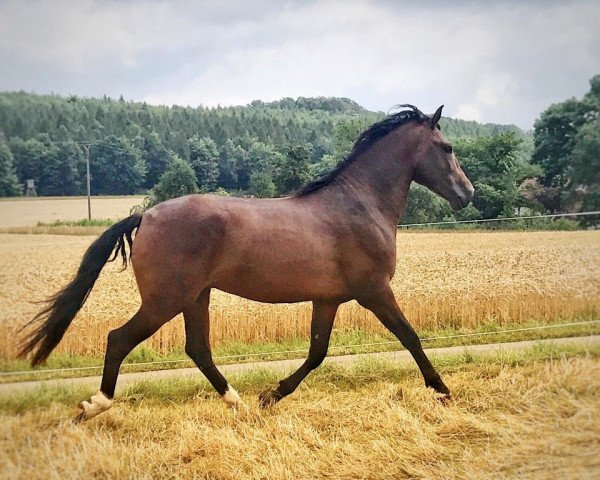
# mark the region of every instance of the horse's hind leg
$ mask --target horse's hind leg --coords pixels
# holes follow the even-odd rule
[[[209,339],[210,322],[209,315],[209,309],[210,289],[206,289],[200,295],[194,304],[187,306],[183,309],[186,337],[185,351],[219,394],[220,394],[227,405],[234,408],[241,404],[242,402],[236,391],[231,387],[215,365],[212,357]]]
[[[261,408],[266,408],[274,404],[286,396],[292,393],[310,372],[318,367],[322,363],[326,356],[333,324],[339,304],[335,303],[328,303],[314,302],[311,325],[311,335],[309,352],[306,360],[292,375],[281,381],[275,389],[271,389],[264,392],[259,396],[259,404]]]
[[[124,359],[137,345],[152,335],[165,323],[175,316],[179,312],[168,310],[163,306],[161,308],[151,307],[143,303],[139,310],[129,321],[119,328],[111,331],[108,335],[108,339],[101,385],[99,392],[91,397],[90,401],[84,401],[79,404],[79,413],[75,420],[81,421],[87,420],[110,408],[112,404],[119,370]]]

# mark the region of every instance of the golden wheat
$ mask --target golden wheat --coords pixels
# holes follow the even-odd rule
[[[0,228],[7,229],[14,227],[33,227],[39,222],[45,222],[49,223],[58,220],[66,220],[77,221],[87,217],[88,213],[87,206],[87,197],[45,197],[13,198],[0,200]],[[91,207],[93,218],[107,218],[116,220],[128,216],[131,208],[142,203],[144,197],[140,196],[107,197],[99,196],[91,198]]]
[[[473,327],[490,322],[497,324],[579,318],[598,318],[600,309],[600,231],[581,231],[577,232],[521,232],[399,233],[397,270],[392,285],[399,303],[415,328]],[[46,297],[65,284],[74,272],[93,237],[0,234],[0,358],[12,358],[16,351],[16,329],[31,318],[39,306],[33,303]],[[213,292],[211,306],[213,343],[236,340],[244,342],[275,341],[309,335],[310,304],[270,305],[248,301],[220,292]],[[139,295],[131,269],[121,273],[119,265],[109,264],[102,273],[91,295],[59,347],[61,351],[85,355],[103,355],[107,333],[130,318],[139,306]],[[370,313],[353,302],[342,306],[336,321],[336,328],[380,332],[384,330]],[[147,342],[159,353],[168,353],[184,344],[182,318],[177,318],[165,326]]]

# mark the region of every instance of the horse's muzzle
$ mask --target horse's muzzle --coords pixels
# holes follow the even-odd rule
[[[451,207],[455,210],[459,210],[465,208],[471,201],[474,195],[474,189],[470,181],[469,184],[465,186],[465,188],[456,191],[456,197],[457,201],[452,203]]]

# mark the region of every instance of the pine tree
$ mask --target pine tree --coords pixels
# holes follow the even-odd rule
[[[304,145],[291,145],[286,148],[286,154],[278,168],[275,177],[275,181],[279,193],[284,195],[299,189],[302,186],[310,179],[310,172],[308,160],[310,156],[310,149]]]
[[[241,164],[243,165],[247,156],[247,152],[243,148],[238,145],[235,145],[231,139],[228,139],[221,150],[219,165],[219,170],[218,185],[228,190],[234,190],[238,188],[238,170]]]
[[[198,183],[201,189],[206,192],[213,191],[216,186],[219,173],[219,151],[217,145],[210,137],[200,138],[197,134],[188,140],[188,145],[190,152],[190,162],[195,172]]]
[[[160,136],[154,131],[143,140],[142,155],[145,162],[147,171],[145,181],[145,185],[147,188],[151,188],[157,183],[167,167],[168,161],[170,155],[168,149],[163,146]]]
[[[0,141],[0,197],[16,196],[22,194],[22,188],[17,177],[14,166],[12,153],[4,141]]]
[[[138,192],[143,183],[145,175],[145,164],[140,151],[133,145],[131,141],[124,137],[119,138],[111,135],[99,142],[91,148],[90,153],[92,190],[93,194],[132,194]]]

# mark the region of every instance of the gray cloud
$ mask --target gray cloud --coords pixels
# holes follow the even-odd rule
[[[222,2],[144,1],[131,2],[65,1],[53,2],[0,2],[0,89],[87,95],[113,95],[156,103],[199,105],[244,104],[254,99],[272,100],[285,96],[340,95],[350,97],[370,109],[385,110],[400,102],[415,103],[426,111],[446,103],[446,114],[486,122],[515,123],[529,129],[537,115],[551,103],[586,92],[590,76],[600,72],[600,30],[596,26],[600,13],[598,1],[516,3],[512,2],[435,2],[431,3],[359,1]]]

